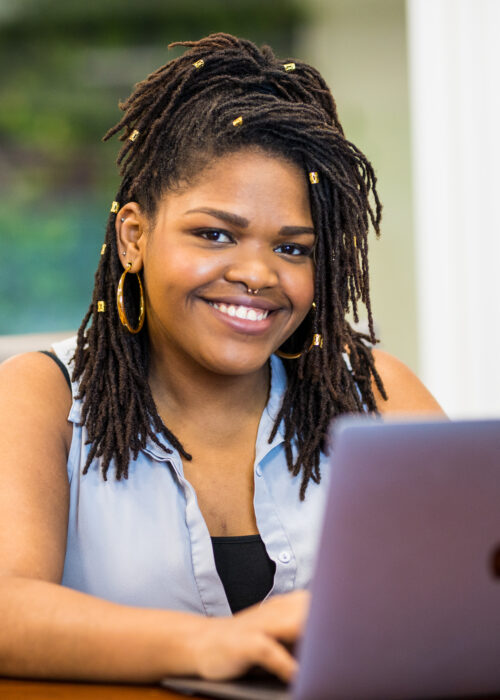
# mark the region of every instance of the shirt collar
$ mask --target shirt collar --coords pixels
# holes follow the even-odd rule
[[[273,354],[270,359],[271,377],[271,384],[268,402],[263,412],[259,426],[257,435],[256,448],[256,462],[260,463],[269,452],[284,441],[284,423],[282,419],[277,431],[270,443],[269,437],[273,429],[278,414],[281,408],[282,403],[287,381],[286,371],[281,360]]]
[[[282,361],[276,355],[272,355],[270,359],[271,375],[271,384],[269,398],[264,413],[266,413],[273,425],[281,408],[287,383],[287,375]],[[284,435],[284,426],[282,421],[277,431]]]

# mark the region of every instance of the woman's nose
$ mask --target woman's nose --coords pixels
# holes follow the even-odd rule
[[[238,255],[226,269],[225,277],[227,281],[235,283],[240,282],[248,288],[255,289],[261,289],[275,286],[278,282],[278,275],[276,270],[272,263],[266,255],[247,252],[242,254]]]

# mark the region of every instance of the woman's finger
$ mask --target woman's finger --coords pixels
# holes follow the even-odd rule
[[[292,593],[274,597],[263,603],[245,610],[235,616],[235,620],[240,620],[243,624],[263,630],[269,635],[287,642],[294,642],[301,634],[307,617],[310,601],[310,593],[304,590],[300,590]]]
[[[291,682],[295,675],[298,667],[297,661],[282,644],[269,637],[263,637],[256,645],[255,650],[255,655],[253,659],[253,664],[261,667],[274,674],[282,680],[287,683]]]

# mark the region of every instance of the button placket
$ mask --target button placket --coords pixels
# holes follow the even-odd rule
[[[223,586],[216,569],[212,546],[209,531],[198,504],[194,487],[184,478],[184,492],[186,500],[186,521],[191,542],[191,553],[194,577],[205,613],[209,616],[228,616],[232,614]]]
[[[259,531],[270,556],[275,561],[276,565],[273,587],[266,597],[267,598],[271,595],[285,593],[293,590],[296,572],[295,558],[285,529],[277,513],[274,501],[269,491],[261,465],[257,464],[254,469],[255,477],[254,485],[255,489],[255,510]]]

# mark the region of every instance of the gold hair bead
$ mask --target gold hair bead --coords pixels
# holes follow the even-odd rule
[[[103,244],[101,248],[101,256],[104,255],[106,248],[106,244]]]
[[[322,348],[323,346],[323,339],[321,334],[314,334],[313,339],[311,344],[311,348],[315,346]]]
[[[204,60],[202,59],[200,59],[193,63],[193,66],[197,69],[198,69],[204,66]]]
[[[357,239],[355,235],[353,238],[353,242],[355,249],[357,246]]]
[[[119,210],[120,206],[118,202],[113,200],[110,211],[112,213],[117,213]]]
[[[97,311],[100,312],[105,312],[106,308],[106,302],[101,300],[100,299],[97,303]]]
[[[137,129],[134,129],[130,135],[129,138],[130,141],[135,142],[137,139],[140,133]]]
[[[315,309],[317,308],[316,302],[314,300],[312,303],[312,308]]]
[[[319,183],[319,176],[317,172],[315,171],[313,171],[309,173],[309,179],[311,184],[315,184]]]
[[[243,121],[243,117],[241,116],[240,116],[235,119],[234,119],[232,123],[234,127],[242,125]]]
[[[296,64],[292,62],[284,64],[283,65],[283,66],[286,72],[290,72],[295,70],[296,68]]]

